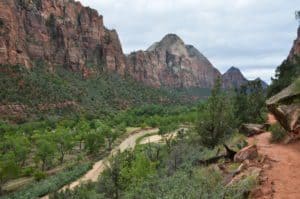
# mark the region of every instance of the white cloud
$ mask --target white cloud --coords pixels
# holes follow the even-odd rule
[[[145,49],[154,42],[160,40],[166,33],[176,33],[187,43],[192,44],[205,54],[217,68],[223,71],[233,65],[240,67],[247,78],[251,78],[256,75],[268,81],[273,74],[275,69],[287,55],[290,49],[293,40],[296,36],[296,30],[297,24],[293,17],[294,11],[299,8],[300,0],[294,0],[290,1],[282,0],[177,0],[79,0],[85,5],[97,9],[99,13],[104,16],[104,22],[107,27],[116,29],[122,42],[123,48],[126,53],[140,49]],[[256,66],[262,67],[258,70]]]

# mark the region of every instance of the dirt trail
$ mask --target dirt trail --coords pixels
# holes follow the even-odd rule
[[[123,141],[120,145],[113,149],[108,157],[103,159],[99,161],[94,164],[92,169],[90,170],[83,176],[77,180],[65,186],[60,190],[73,189],[82,183],[88,182],[89,181],[93,181],[93,182],[97,181],[98,177],[104,170],[109,158],[110,157],[114,155],[119,151],[122,152],[126,150],[127,149],[132,149],[134,148],[136,144],[136,140],[141,137],[146,135],[147,134],[156,133],[160,130],[156,129],[143,130],[139,131],[139,132],[132,135],[131,135]],[[49,199],[49,195],[47,195],[41,198],[42,199]]]
[[[263,178],[265,179],[262,185],[261,189],[263,193],[263,196],[257,198],[264,199],[300,199],[300,157],[300,141],[287,145],[283,144],[274,144],[269,142],[271,136],[271,132],[266,132],[249,139],[249,142],[257,144],[259,153],[268,157],[271,161],[271,167],[269,168],[267,167],[263,169]],[[277,121],[271,115],[269,118],[269,123],[273,123]]]

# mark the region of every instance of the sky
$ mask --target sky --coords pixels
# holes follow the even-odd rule
[[[162,39],[165,34],[174,33],[183,39],[186,44],[192,44],[210,60],[213,65],[223,73],[232,66],[239,67],[247,79],[254,79],[260,77],[270,84],[270,78],[274,75],[276,67],[286,58],[296,37],[298,24],[295,18],[295,11],[300,9],[300,0],[80,0],[83,5],[96,9],[99,13],[104,16],[104,23],[107,28],[117,30],[125,53],[129,53],[138,50],[145,50],[153,43]]]

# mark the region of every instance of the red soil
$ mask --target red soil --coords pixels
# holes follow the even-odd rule
[[[262,179],[262,184],[260,188],[262,194],[254,198],[265,199],[300,199],[300,141],[295,142],[287,145],[283,144],[278,144],[270,143],[270,139],[271,135],[269,131],[249,139],[249,142],[257,145],[259,154],[263,155],[268,157],[270,164],[263,168]],[[269,123],[273,123],[277,121],[271,114],[269,117]]]

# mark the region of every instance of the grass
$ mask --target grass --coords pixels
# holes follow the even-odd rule
[[[271,142],[276,142],[274,143],[282,141],[285,137],[287,133],[283,127],[278,123],[271,125],[270,130],[272,135],[271,138]]]

